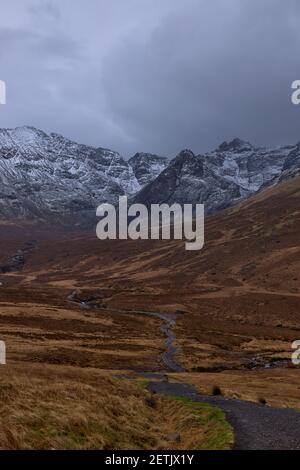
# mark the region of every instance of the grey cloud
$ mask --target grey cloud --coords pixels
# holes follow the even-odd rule
[[[296,0],[226,0],[133,0],[108,2],[104,0],[59,0],[45,1],[23,0],[23,21],[14,18],[11,5],[19,4],[19,0],[3,0],[4,5],[0,22],[0,58],[2,62],[1,78],[7,80],[8,104],[0,110],[0,127],[31,124],[49,131],[56,131],[83,142],[114,148],[128,156],[139,150],[149,151],[172,156],[182,148],[189,147],[198,152],[203,152],[218,145],[222,141],[237,136],[259,144],[271,144],[292,143],[300,140],[299,126],[300,109],[290,104],[290,87],[293,80],[300,78],[298,62],[300,47],[300,3]],[[7,13],[7,23],[3,19],[3,11]]]
[[[40,2],[38,3],[33,4],[29,7],[29,11],[32,15],[36,16],[37,20],[41,20],[41,17],[46,17],[47,19],[58,20],[60,19],[60,11],[57,3],[56,3],[52,0],[45,0],[47,1],[40,0]]]

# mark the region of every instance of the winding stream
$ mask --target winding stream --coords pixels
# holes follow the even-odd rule
[[[176,342],[177,338],[174,329],[176,325],[177,314],[173,313],[165,313],[144,311],[134,310],[122,310],[118,309],[106,308],[105,310],[113,312],[121,312],[129,314],[135,314],[147,316],[158,319],[163,321],[160,331],[166,336],[165,347],[166,345],[166,350],[162,353],[161,358],[162,362],[166,367],[168,371],[177,372],[185,372],[185,369],[179,365],[176,361],[176,355],[178,351],[178,347],[176,346]],[[68,302],[74,303],[85,309],[91,308],[88,301],[83,301],[78,299],[77,292],[73,291],[67,298]]]
[[[180,366],[176,361],[176,355],[178,351],[178,347],[176,346],[176,342],[177,338],[173,328],[177,325],[176,324],[177,315],[169,313],[147,312],[133,312],[135,313],[139,313],[156,318],[160,319],[164,322],[160,329],[160,331],[167,337],[165,344],[167,349],[163,353],[161,357],[163,363],[169,371],[176,372],[185,372],[185,369]]]
[[[176,362],[176,355],[179,349],[176,345],[177,338],[174,329],[176,326],[176,321],[179,314],[173,313],[166,313],[137,310],[124,310],[109,308],[104,309],[113,312],[121,312],[129,314],[134,314],[146,316],[159,319],[163,322],[159,330],[165,335],[166,339],[165,343],[166,349],[161,355],[161,360],[168,371],[180,373],[181,372],[186,372],[186,370]],[[271,359],[260,357],[247,358],[247,362],[243,366],[236,369],[246,368],[244,369],[265,369],[288,366],[289,361],[285,359]],[[89,304],[89,300],[85,301],[78,299],[76,291],[74,291],[68,296],[67,300],[80,306],[81,308],[85,309],[98,308]],[[232,368],[221,367],[218,371],[227,370]]]
[[[155,373],[145,372],[140,375],[151,379],[147,389],[154,393],[181,396],[200,403],[208,403],[222,409],[234,429],[235,435],[235,442],[234,449],[239,450],[271,449],[275,450],[284,449],[300,449],[300,413],[290,409],[282,408],[278,409],[260,404],[219,396],[208,396],[202,395],[189,384],[172,382],[165,378],[163,372]],[[160,320],[164,323],[160,326],[160,330],[166,337],[166,349],[161,356],[162,361],[168,371],[177,372],[184,372],[183,368],[176,362],[176,354],[178,350],[176,343],[176,335],[174,331],[176,324],[177,315],[170,313],[149,312],[143,311],[124,310],[123,313],[149,316]],[[253,357],[254,367],[265,368],[267,365]],[[120,309],[106,309],[111,311],[120,312]]]

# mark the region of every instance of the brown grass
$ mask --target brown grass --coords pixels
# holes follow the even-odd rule
[[[231,398],[235,398],[258,403],[263,399],[271,406],[278,407],[287,407],[296,409],[300,409],[300,404],[299,393],[300,389],[299,382],[299,368],[296,367],[292,369],[277,368],[273,369],[245,371],[245,370],[224,371],[217,373],[196,373],[170,374],[169,379],[173,381],[185,382],[194,385],[200,393],[211,395],[216,384],[220,387],[223,395]]]
[[[0,417],[1,421],[0,432],[0,448],[11,450],[34,449],[100,449],[112,450],[147,449],[174,449],[217,448],[229,448],[232,442],[232,433],[221,412],[205,405],[194,408],[190,404],[157,396],[153,396],[134,382],[126,380],[118,380],[96,370],[82,370],[73,368],[35,365],[25,373],[23,365],[9,368],[2,366],[0,382]],[[174,432],[178,437],[173,441],[167,437]]]

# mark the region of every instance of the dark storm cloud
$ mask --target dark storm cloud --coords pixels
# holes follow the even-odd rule
[[[82,0],[3,0],[0,23],[0,79],[7,80],[8,104],[0,110],[0,127],[31,124],[49,131],[57,131],[80,141],[115,148],[128,156],[139,149],[174,156],[181,148],[188,147],[199,153],[214,147],[224,140],[237,136],[259,144],[279,144],[300,141],[300,108],[290,105],[291,81],[300,78],[299,56],[300,50],[300,3],[296,0],[200,0],[90,0],[86,3]]]

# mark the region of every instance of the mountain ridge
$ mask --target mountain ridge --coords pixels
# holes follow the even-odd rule
[[[74,142],[57,133],[48,134],[32,126],[25,126],[12,129],[0,129],[0,219],[23,219],[42,220],[52,215],[59,221],[74,224],[95,219],[95,208],[103,202],[117,204],[119,196],[127,195],[131,201],[149,205],[153,203],[205,203],[207,213],[218,211],[273,185],[298,175],[300,171],[300,144],[273,148],[257,147],[238,138],[222,143],[216,150],[197,156],[190,150],[184,150],[172,159],[148,153],[138,152],[127,161],[118,152],[101,147],[95,147]]]

